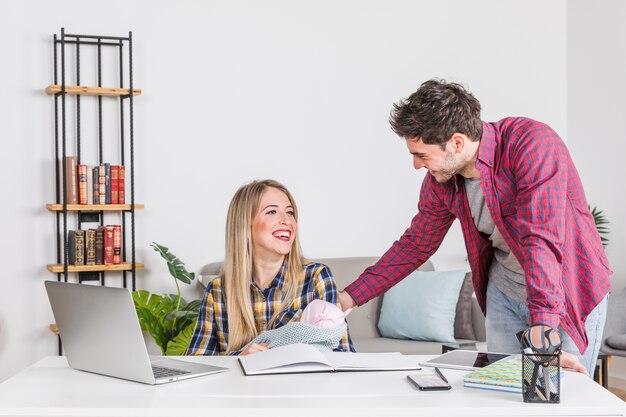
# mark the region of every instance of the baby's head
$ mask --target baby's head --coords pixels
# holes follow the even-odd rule
[[[351,309],[348,309],[345,313],[335,305],[320,299],[312,300],[303,311],[300,321],[309,324],[325,328],[329,328],[336,327],[343,324],[346,316],[350,313]]]

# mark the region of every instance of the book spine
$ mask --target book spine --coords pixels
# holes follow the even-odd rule
[[[96,230],[95,237],[95,261],[96,265],[104,265],[104,234],[105,230],[103,226],[99,226]]]
[[[119,204],[125,204],[125,166],[121,165],[120,167],[119,165],[118,176],[118,198]]]
[[[110,166],[109,162],[104,164],[105,168],[105,204],[111,204],[111,187]]]
[[[111,165],[110,170],[111,175],[110,176],[111,200],[111,204],[119,204],[119,181],[118,177],[119,171],[119,166],[115,165]]]
[[[85,231],[86,239],[86,254],[85,261],[86,265],[95,265],[96,263],[95,235],[96,231],[95,229],[89,229]]]
[[[65,160],[66,170],[66,177],[65,192],[67,204],[78,204],[78,195],[77,188],[78,184],[77,177],[77,156],[67,156]]]
[[[113,243],[113,264],[121,264],[121,225],[114,225]]]
[[[93,203],[93,178],[92,173],[93,175],[92,169],[88,167],[86,167],[87,181],[87,204]]]
[[[99,167],[95,166],[92,170],[93,181],[93,185],[92,204],[98,204],[100,203],[99,196],[99,186],[100,188],[99,179]]]
[[[85,254],[85,237],[84,230],[79,229],[75,231],[75,265],[80,266],[85,264],[84,256]]]
[[[104,264],[109,265],[113,264],[114,246],[114,227],[107,225],[104,230]]]
[[[76,252],[75,231],[73,230],[69,230],[68,233],[68,264],[70,264],[74,265],[76,261]]]
[[[87,177],[87,165],[79,164],[77,170],[78,168],[78,203],[82,205],[88,204],[88,200]]]
[[[99,172],[99,204],[106,204],[106,185],[105,166],[103,165],[98,166]]]

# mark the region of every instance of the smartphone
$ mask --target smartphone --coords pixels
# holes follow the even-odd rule
[[[451,388],[448,382],[442,380],[439,376],[432,374],[417,374],[413,375],[407,375],[407,379],[420,390],[424,391],[437,390],[450,390]]]

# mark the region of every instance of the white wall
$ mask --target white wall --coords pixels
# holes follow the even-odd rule
[[[567,3],[567,24],[568,52],[567,63],[568,85],[568,134],[571,153],[579,169],[590,204],[603,210],[610,222],[610,241],[606,250],[613,272],[613,289],[618,291],[626,286],[626,259],[623,254],[626,243],[626,222],[623,215],[626,204],[626,194],[624,166],[624,156],[626,152],[626,141],[623,137],[623,121],[626,114],[626,84],[624,80],[626,72],[626,27],[622,24],[626,18],[626,3],[619,0],[601,0],[592,2],[577,0]],[[610,375],[620,376],[619,386],[626,390],[626,359],[614,358],[611,363]],[[611,383],[618,386],[617,379]]]
[[[510,115],[526,115],[545,121],[566,137],[566,1],[527,0],[522,8],[517,1],[308,1],[150,1],[111,0],[107,2],[25,0],[0,3],[0,23],[3,89],[0,102],[3,161],[0,165],[4,202],[0,208],[4,237],[0,242],[4,272],[0,281],[0,381],[42,357],[56,353],[56,340],[46,328],[52,319],[42,281],[55,278],[45,270],[45,264],[54,262],[54,216],[42,207],[53,200],[53,170],[52,99],[41,92],[52,80],[51,36],[63,26],[71,33],[123,35],[132,29],[135,42],[135,83],[145,93],[136,100],[136,201],[146,203],[146,210],[137,214],[137,255],[147,266],[140,274],[139,287],[159,291],[173,291],[173,284],[161,260],[148,246],[151,240],[167,245],[193,270],[222,257],[224,220],[227,205],[236,188],[250,179],[272,177],[285,183],[295,195],[301,211],[301,242],[307,257],[381,254],[405,229],[416,210],[417,196],[423,173],[415,173],[403,142],[390,131],[387,120],[392,103],[414,91],[422,81],[435,76],[466,83],[482,102],[486,121]],[[465,254],[459,230],[455,228],[433,260],[438,268],[465,267]],[[597,197],[596,202],[609,210],[609,205]],[[84,124],[85,131],[93,134],[93,127]]]
[[[626,72],[626,28],[623,24],[626,14],[626,3],[619,0],[601,0],[592,3],[582,0],[568,2],[568,56],[567,60],[568,92],[568,133],[571,153],[580,172],[589,202],[603,210],[610,222],[610,242],[606,249],[613,272],[613,287],[618,290],[626,286],[626,259],[623,255],[623,249],[626,244],[626,222],[623,215],[626,198],[625,175],[623,162],[626,151],[626,141],[622,137],[624,115],[626,114],[626,104],[623,99],[626,94],[626,83],[624,79]]]

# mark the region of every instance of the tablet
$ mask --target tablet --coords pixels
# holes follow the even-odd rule
[[[512,355],[499,353],[483,352],[464,350],[454,350],[425,362],[420,363],[420,365],[425,366],[447,368],[465,370],[473,370],[481,368],[508,357]]]

